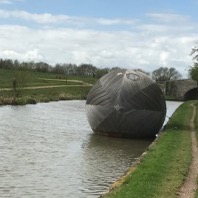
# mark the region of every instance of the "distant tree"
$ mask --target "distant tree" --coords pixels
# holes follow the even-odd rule
[[[20,62],[18,60],[14,60],[14,68],[17,69],[20,67]]]
[[[51,66],[44,62],[39,62],[35,63],[31,62],[29,63],[29,67],[33,69],[33,67],[35,71],[42,72],[46,72],[44,73],[49,72],[51,71]]]
[[[165,81],[176,80],[181,78],[181,74],[174,68],[173,67],[169,68],[165,67],[160,67],[160,68],[153,71],[152,74],[152,79],[156,81]]]
[[[0,68],[3,69],[13,69],[14,68],[14,64],[12,60],[10,59],[3,59],[5,60],[1,59],[0,60]]]
[[[83,76],[95,76],[96,72],[97,72],[97,68],[91,64],[82,64],[78,66],[76,72],[77,70],[77,74]]]
[[[72,75],[76,75],[77,65],[75,64],[68,63],[70,64],[66,63],[64,63],[62,66],[64,70],[65,75],[69,75],[67,76]]]
[[[61,74],[64,75],[65,74],[64,67],[63,69],[62,64],[57,63],[55,66],[54,68],[53,66],[53,71],[52,69],[53,73],[57,74]]]
[[[193,66],[190,67],[189,71],[189,75],[192,79],[197,81],[198,83],[198,47],[193,47],[191,52],[190,55],[193,56],[192,58],[194,62],[193,61]]]
[[[100,78],[104,75],[108,73],[110,70],[109,68],[104,68],[102,69],[98,69],[96,73],[96,78]]]

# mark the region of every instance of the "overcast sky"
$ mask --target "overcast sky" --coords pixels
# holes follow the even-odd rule
[[[73,63],[78,64],[85,63],[89,63],[101,68],[106,67],[113,67],[117,66],[131,69],[138,68],[151,72],[161,66],[174,67],[186,78],[188,73],[189,66],[192,65],[192,59],[189,55],[193,46],[195,46],[198,39],[198,0],[94,0],[4,0],[0,0],[0,58],[6,58],[37,62],[43,61],[53,65],[57,63]]]

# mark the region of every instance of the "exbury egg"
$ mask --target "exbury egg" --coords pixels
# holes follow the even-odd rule
[[[122,69],[123,70],[119,70],[113,71],[105,75],[97,81],[95,85],[91,89],[87,97],[86,106],[86,112],[89,124],[94,132],[99,134],[116,137],[135,138],[152,138],[158,133],[162,126],[165,118],[166,112],[166,105],[164,97],[162,92],[158,85],[154,82],[146,75],[142,72]]]

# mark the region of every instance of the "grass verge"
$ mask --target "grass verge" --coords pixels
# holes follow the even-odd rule
[[[173,198],[177,197],[178,190],[183,183],[184,179],[187,174],[188,170],[191,160],[191,139],[189,129],[189,122],[191,118],[192,112],[192,108],[190,105],[192,102],[192,100],[181,105],[171,118],[163,131],[159,137],[155,142],[148,150],[146,155],[142,158],[140,163],[118,188],[116,188],[109,193],[103,196],[105,198],[168,198],[166,197]]]
[[[195,127],[196,131],[197,143],[198,141],[198,100],[195,104],[196,108],[196,112],[195,123]]]
[[[0,100],[0,105],[9,105],[13,104],[16,105],[35,104],[38,102],[46,102],[62,100],[70,100],[74,99],[79,100],[86,99],[86,97],[91,87],[92,86],[77,86],[75,87],[61,87],[51,88],[37,89],[33,89],[23,90],[22,96],[18,97],[19,98],[14,98],[14,94],[13,91],[1,91]]]

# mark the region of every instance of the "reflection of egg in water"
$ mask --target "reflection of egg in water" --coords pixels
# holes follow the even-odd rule
[[[87,97],[86,106],[86,111],[88,120],[91,127],[94,132],[105,135],[119,137],[142,138],[147,138],[154,137],[158,133],[162,126],[165,118],[166,112],[166,106],[164,98],[161,90],[157,84],[152,81],[149,77],[141,72],[137,71],[127,70],[123,69],[119,70],[113,71],[100,78],[92,88],[89,93]]]

